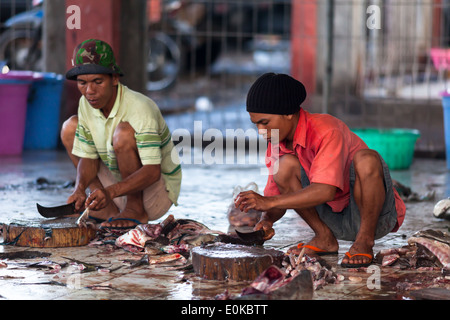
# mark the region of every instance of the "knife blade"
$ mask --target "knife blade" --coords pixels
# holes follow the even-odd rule
[[[260,230],[249,232],[240,232],[237,230],[235,230],[237,236],[241,239],[247,242],[258,242],[263,240],[265,233],[263,229],[260,229]]]
[[[41,204],[36,203],[38,212],[44,217],[47,218],[51,218],[64,216],[74,214],[76,213],[75,208],[75,202],[69,204],[53,207],[46,207],[39,205]]]

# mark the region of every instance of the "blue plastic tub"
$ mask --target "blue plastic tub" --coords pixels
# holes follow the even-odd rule
[[[64,81],[63,76],[53,73],[35,73],[35,80],[31,86],[28,101],[26,122],[24,144],[24,149],[33,150],[45,150],[56,149],[58,144],[60,125],[60,109],[63,86]]]
[[[446,153],[446,157],[447,169],[449,169],[450,171],[450,92],[443,92],[442,95],[443,112],[444,116],[444,127],[445,139]]]

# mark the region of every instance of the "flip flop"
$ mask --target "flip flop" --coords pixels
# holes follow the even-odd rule
[[[314,251],[315,254],[319,256],[329,255],[338,254],[338,251],[329,252],[311,245],[306,244],[302,243],[299,243],[297,246],[298,249],[306,248],[311,250]]]
[[[341,263],[341,266],[347,268],[355,268],[366,267],[370,266],[373,262],[373,255],[371,254],[359,253],[351,255],[348,251],[344,254],[350,259],[351,259],[356,256],[362,256],[367,257],[371,260],[367,263],[354,264],[348,263]]]
[[[139,225],[143,223],[135,219],[129,218],[110,218],[106,221],[109,222],[124,220],[129,221],[136,223],[136,225],[132,226],[122,227],[104,226],[99,227],[102,229],[106,228],[124,230],[128,229],[132,229]]]
[[[89,219],[93,220],[98,224],[102,223],[106,221],[105,219],[97,218],[89,215],[88,218]]]

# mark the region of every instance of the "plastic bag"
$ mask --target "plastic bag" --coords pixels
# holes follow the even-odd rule
[[[249,226],[253,227],[259,222],[262,214],[262,211],[255,210],[251,208],[247,213],[240,210],[236,207],[234,202],[237,196],[240,192],[245,191],[251,190],[258,193],[258,185],[254,182],[252,182],[243,188],[241,186],[237,186],[234,188],[232,202],[229,207],[227,214],[230,225],[237,227]]]

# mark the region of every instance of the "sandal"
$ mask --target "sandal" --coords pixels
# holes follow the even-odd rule
[[[298,249],[301,249],[306,248],[311,250],[314,251],[315,254],[319,256],[329,255],[338,254],[338,252],[337,251],[329,252],[311,245],[306,244],[302,243],[299,243],[297,246]]]
[[[365,263],[356,264],[348,263],[341,263],[341,266],[347,268],[354,268],[367,267],[373,263],[373,254],[359,253],[351,255],[348,251],[344,254],[349,258],[349,260],[353,258],[353,257],[362,256],[367,257],[371,260],[369,262]]]

